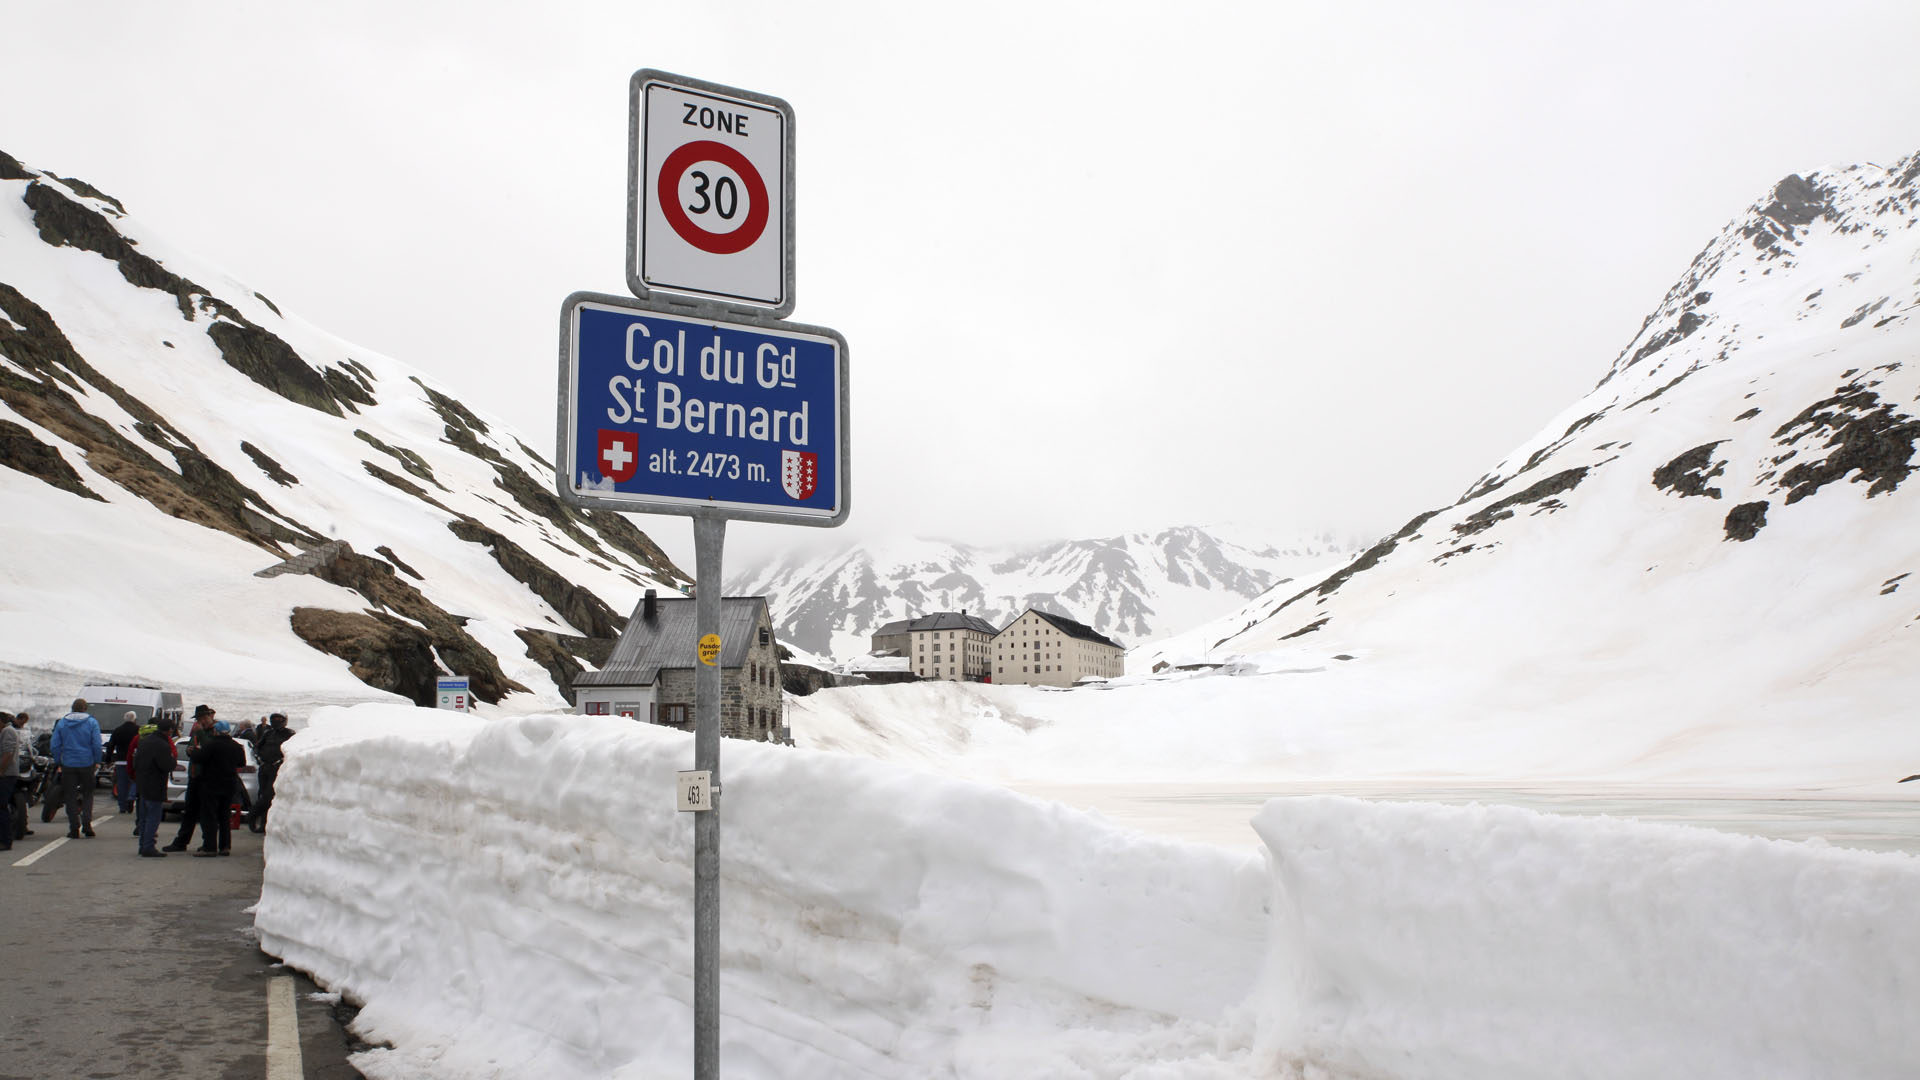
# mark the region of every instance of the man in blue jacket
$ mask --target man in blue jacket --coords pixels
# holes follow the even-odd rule
[[[100,729],[97,720],[88,713],[88,702],[84,699],[74,699],[72,711],[55,722],[49,751],[59,772],[61,798],[65,806],[70,838],[95,837],[92,824],[95,775],[103,757]]]

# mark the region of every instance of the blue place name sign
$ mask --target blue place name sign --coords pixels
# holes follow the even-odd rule
[[[718,321],[597,294],[575,293],[563,307],[558,487],[560,497],[578,505],[646,512],[693,513],[705,510],[738,519],[837,525],[847,514],[847,350],[843,337],[831,330],[751,317]]]

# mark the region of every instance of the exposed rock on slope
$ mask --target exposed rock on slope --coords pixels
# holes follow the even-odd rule
[[[126,563],[140,545],[192,570],[201,590],[164,599],[172,583],[147,577],[131,587],[102,588],[88,616],[197,644],[224,609],[203,583],[229,581],[256,606],[283,595],[281,634],[206,656],[186,649],[175,672],[144,670],[141,675],[209,685],[243,679],[261,663],[311,665],[311,687],[338,685],[346,672],[372,688],[430,702],[436,674],[464,674],[483,701],[530,693],[556,705],[574,673],[603,654],[640,591],[688,581],[646,536],[618,515],[579,511],[556,500],[549,465],[517,438],[394,361],[357,349],[289,316],[264,296],[144,233],[120,202],[81,182],[38,171],[0,153],[0,466],[0,492],[13,493],[9,507],[35,507],[4,522],[24,551],[51,529],[74,538],[62,565],[10,567],[14,577],[70,580],[90,572],[139,577]],[[0,653],[9,662],[112,672],[115,640],[59,646],[31,633],[0,634]],[[154,513],[243,541],[255,556],[228,545],[187,543],[152,525]],[[49,591],[46,611],[24,617],[58,618],[59,598]],[[268,564],[293,572],[255,579]],[[283,563],[309,548],[317,557]]]
[[[1787,177],[1704,249],[1589,394],[1469,488],[1456,504],[1419,515],[1397,534],[1323,580],[1252,605],[1214,638],[1217,653],[1259,650],[1304,635],[1360,652],[1457,656],[1495,674],[1534,664],[1606,670],[1614,692],[1679,707],[1660,687],[1719,685],[1719,697],[1693,705],[1709,711],[1798,695],[1817,683],[1888,677],[1892,656],[1913,646],[1917,609],[1880,586],[1920,567],[1920,499],[1911,483],[1920,414],[1920,154],[1886,168],[1864,165]]]

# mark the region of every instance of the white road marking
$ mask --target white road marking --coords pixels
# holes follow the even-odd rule
[[[69,842],[70,837],[62,836],[48,842],[39,850],[12,863],[12,867],[24,867],[29,866],[59,847]],[[109,814],[94,819],[96,826],[112,819],[115,815]]]
[[[57,848],[68,842],[68,838],[63,836],[49,842],[39,850],[13,863],[13,867],[27,867]]]
[[[297,1021],[297,1005],[293,978],[280,976],[270,978],[268,990],[267,1080],[302,1080],[304,1072]]]

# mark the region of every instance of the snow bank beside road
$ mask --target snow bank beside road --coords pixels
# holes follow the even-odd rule
[[[1364,1075],[1415,1076],[1458,1080],[1677,1077],[1704,1080],[1765,1077],[1911,1078],[1920,1055],[1920,859],[1611,819],[1569,818],[1504,807],[1377,803],[1320,795],[1270,802],[1253,822],[1275,859],[1274,931],[1261,991],[1254,998],[1265,1054],[1319,1061]]]
[[[1370,803],[1333,797],[1275,800],[1255,819],[1272,859],[1142,837],[1050,803],[862,759],[729,741],[724,771],[722,1057],[729,1078],[1205,1078],[1283,1076],[1466,1078],[1908,1076],[1919,1055],[1920,859],[1738,838],[1705,831],[1490,808]],[[257,924],[264,948],[364,1002],[362,1033],[395,1046],[358,1062],[373,1078],[647,1077],[684,1074],[691,1059],[691,816],[672,811],[673,772],[691,765],[690,737],[618,719],[549,716],[485,722],[389,705],[320,712],[281,773]]]
[[[924,1077],[958,1065],[963,1076],[1079,1076],[1073,1060],[1209,1059],[1214,1047],[1210,1024],[1252,989],[1264,936],[1266,880],[1258,858],[1133,835],[1061,806],[861,759],[729,741],[724,754],[722,1055],[728,1077]],[[393,1062],[369,1061],[369,1075],[546,1078],[681,1075],[691,1059],[692,817],[673,812],[674,771],[691,767],[691,737],[615,718],[543,717],[481,723],[403,707],[364,706],[318,713],[279,778],[258,924],[263,948],[367,1003],[358,1023],[368,1038],[396,1045]]]

